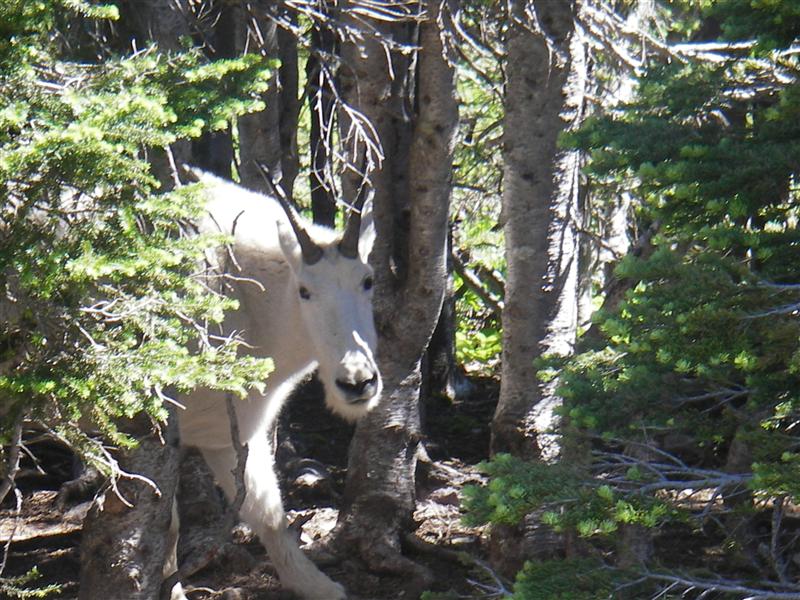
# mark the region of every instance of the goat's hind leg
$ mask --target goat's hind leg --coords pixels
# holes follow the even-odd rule
[[[327,577],[304,555],[288,531],[278,481],[275,473],[273,455],[265,432],[261,432],[248,441],[248,457],[245,473],[246,496],[240,511],[240,518],[254,530],[265,547],[284,587],[293,591],[306,600],[344,600],[346,596],[344,588]],[[237,494],[232,472],[236,463],[236,456],[232,447],[218,450],[202,450],[204,456],[230,501]]]

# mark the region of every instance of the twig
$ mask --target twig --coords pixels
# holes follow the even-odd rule
[[[237,514],[244,502],[246,495],[246,486],[244,477],[249,451],[248,445],[241,443],[237,418],[235,410],[233,394],[229,392],[226,395],[226,407],[230,422],[230,428],[232,444],[237,458],[236,466],[232,471],[234,478],[236,493],[235,497],[227,515],[227,520],[230,521],[228,529],[233,526]]]
[[[165,148],[165,152],[167,157],[170,169],[170,173],[172,177],[174,187],[177,189],[183,185],[180,179],[179,170],[173,153],[171,148],[168,144]]]
[[[88,437],[81,440],[91,446],[83,449],[82,454],[89,461],[99,466],[101,472],[108,476],[110,487],[120,501],[128,508],[135,506],[124,497],[118,486],[118,479],[123,478],[138,481],[150,487],[155,495],[160,498],[162,493],[157,484],[151,479],[135,473],[130,473],[122,469],[118,462],[100,441]],[[66,436],[54,429],[48,427],[46,432],[71,448],[75,447]]]
[[[744,319],[753,319],[771,316],[790,314],[794,315],[800,311],[800,302],[793,303],[784,305],[761,312],[751,314],[744,317]]]
[[[506,584],[501,578],[489,565],[466,552],[461,552],[442,547],[423,540],[411,532],[403,536],[403,542],[416,551],[448,560],[462,565],[466,560],[473,566],[485,571],[494,581],[493,587],[471,579],[466,580],[475,587],[480,588],[482,592],[489,594],[481,597],[494,598],[511,598],[511,593]]]
[[[471,271],[466,267],[456,253],[451,253],[451,258],[454,270],[463,280],[466,285],[477,294],[492,311],[498,320],[502,314],[503,304],[502,300],[496,298],[489,292],[485,288],[482,281]]]
[[[784,514],[786,499],[786,495],[782,495],[774,499],[772,519],[772,523],[770,545],[770,558],[775,572],[779,580],[783,584],[789,584],[790,582],[787,573],[788,566],[780,547],[780,539],[782,531],[782,521]]]
[[[702,590],[706,592],[716,591],[746,595],[746,600],[797,600],[800,596],[800,586],[792,585],[783,585],[771,582],[762,582],[762,585],[774,585],[778,587],[784,587],[787,591],[752,587],[742,582],[736,580],[722,579],[710,580],[700,579],[674,574],[646,573],[648,580],[661,581],[687,589]]]
[[[14,520],[14,525],[7,541],[4,547],[2,562],[0,562],[0,577],[5,570],[10,552],[10,548],[19,524],[22,506],[22,494],[19,489],[14,486],[14,491],[16,498],[16,506]]]
[[[17,418],[14,424],[11,442],[8,452],[8,457],[6,464],[5,473],[2,482],[0,482],[0,504],[3,502],[8,492],[15,488],[15,478],[19,468],[20,458],[22,443],[22,431],[24,418],[25,414],[20,414]]]
[[[478,583],[470,579],[467,580],[469,583],[484,590],[490,592],[490,597],[507,598],[511,598],[512,593],[506,586],[497,573],[486,563],[478,559],[474,559],[474,564],[487,573],[494,581],[496,587],[493,587]]]

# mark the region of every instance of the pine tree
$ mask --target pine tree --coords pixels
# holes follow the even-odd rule
[[[733,597],[789,598],[800,593],[787,509],[800,500],[796,429],[800,407],[798,369],[800,330],[796,316],[800,303],[796,173],[800,154],[798,61],[791,45],[800,33],[796,2],[758,3],[741,1],[703,4],[699,22],[692,26],[679,10],[674,13],[676,29],[698,37],[708,30],[721,32],[717,39],[665,47],[669,60],[652,63],[638,81],[634,100],[590,121],[564,142],[590,153],[588,173],[593,180],[635,195],[639,228],[657,227],[653,253],[646,257],[630,255],[617,266],[616,277],[629,283],[622,303],[594,316],[601,335],[585,340],[583,351],[570,361],[550,364],[544,376],[558,374],[571,434],[592,446],[594,459],[584,476],[558,477],[555,490],[543,489],[553,476],[530,476],[543,466],[507,465],[505,456],[489,467],[493,480],[485,491],[474,490],[470,502],[476,517],[500,522],[544,507],[549,524],[587,539],[586,548],[608,550],[626,526],[653,530],[655,546],[630,557],[620,550],[607,565],[597,559],[595,568],[616,571],[616,593],[644,599],[671,592],[717,590]],[[538,598],[544,584],[531,575],[544,566],[530,564],[519,577],[516,598]],[[687,550],[679,557],[658,554],[659,541],[677,537]],[[594,597],[608,597],[608,581],[602,580]]]
[[[22,423],[35,423],[69,444],[112,477],[122,476],[113,452],[85,432],[96,431],[115,446],[128,447],[136,442],[118,429],[118,421],[146,413],[155,425],[164,420],[171,397],[201,385],[240,394],[263,381],[270,369],[270,362],[238,357],[236,337],[213,338],[209,331],[234,304],[224,296],[220,274],[202,274],[204,250],[225,240],[193,236],[189,222],[203,210],[198,187],[182,185],[166,193],[151,172],[147,157],[179,140],[224,127],[239,115],[263,107],[258,95],[268,86],[271,65],[256,55],[210,63],[196,50],[166,54],[154,48],[114,56],[108,48],[81,46],[81,56],[72,55],[64,36],[52,32],[100,30],[119,17],[117,7],[72,0],[11,0],[0,5],[0,287],[0,346],[4,355],[0,367],[0,441],[11,448],[3,457],[1,500],[13,486],[14,450]],[[12,587],[0,581],[3,593],[12,593]]]
[[[216,323],[232,304],[194,276],[203,249],[220,241],[187,236],[186,222],[202,210],[196,188],[190,186],[162,194],[144,159],[149,149],[169,146],[174,140],[222,126],[235,115],[260,106],[252,96],[264,86],[267,72],[260,60],[250,57],[204,65],[195,52],[169,56],[151,50],[90,65],[58,61],[43,44],[62,2],[44,3],[18,2],[4,5],[3,23],[16,34],[0,49],[4,75],[0,87],[3,100],[0,164],[3,202],[3,342],[7,353],[1,381],[7,423],[22,411],[48,422],[65,424],[86,414],[106,433],[114,432],[112,417],[129,416],[145,408],[158,418],[167,386],[188,389],[200,383],[239,392],[252,383],[254,366],[234,360],[236,342],[188,350],[199,341],[204,322]],[[86,17],[113,17],[115,10],[67,2],[82,9]]]

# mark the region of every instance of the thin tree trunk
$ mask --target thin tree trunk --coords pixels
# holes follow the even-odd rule
[[[456,302],[451,275],[453,271],[452,250],[452,236],[448,234],[447,284],[442,309],[428,348],[423,365],[423,402],[427,396],[438,394],[443,395],[452,400],[463,398],[471,393],[473,386],[456,360],[456,335],[457,325]]]
[[[298,119],[301,106],[301,101],[299,95],[299,81],[298,48],[297,40],[292,32],[280,28],[277,33],[278,47],[278,53],[281,63],[278,75],[280,90],[279,141],[281,152],[282,187],[291,198],[295,180],[299,172],[299,154],[297,140]]]
[[[196,140],[192,142],[192,152],[195,165],[222,178],[231,178],[234,153],[231,131],[229,126],[225,131],[211,131],[205,132]],[[210,43],[207,51],[212,59],[226,59],[233,58],[237,55],[236,40],[239,12],[235,6],[227,4],[222,4],[214,18],[213,29],[206,32]]]
[[[119,457],[120,466],[124,471],[142,476],[150,480],[152,485],[136,478],[119,480],[120,495],[132,506],[128,506],[110,489],[95,501],[84,522],[81,550],[81,567],[79,600],[151,600],[158,598],[163,578],[163,570],[169,547],[168,533],[172,514],[172,503],[177,483],[178,461],[178,439],[175,415],[171,415],[168,423],[162,430],[164,441],[152,431],[149,419],[141,417],[127,430],[141,440],[139,446]]]
[[[10,443],[7,449],[0,445],[0,505],[4,501],[8,493],[16,488],[15,479],[19,469],[21,455],[24,414],[20,414],[16,416],[11,427],[11,436]],[[3,414],[2,417],[7,416]]]
[[[454,139],[458,119],[453,68],[444,58],[437,21],[438,3],[429,4],[427,20],[420,24],[418,66],[416,84],[417,110],[411,123],[391,108],[402,107],[409,96],[398,96],[395,86],[394,103],[388,102],[394,82],[388,76],[384,50],[375,42],[367,42],[365,48],[345,48],[344,59],[354,66],[358,79],[344,81],[346,96],[370,119],[380,135],[386,157],[381,170],[372,175],[375,187],[374,216],[378,235],[372,261],[376,268],[376,322],[379,334],[379,360],[385,387],[381,404],[358,425],[350,451],[346,486],[338,533],[373,570],[407,574],[411,597],[429,582],[426,571],[400,555],[400,533],[409,526],[415,505],[415,473],[419,434],[420,361],[437,322],[446,283],[446,237]],[[406,156],[404,142],[410,130],[412,139]]]
[[[329,164],[329,144],[333,143],[332,137],[334,110],[333,95],[328,78],[323,75],[324,59],[319,55],[324,54],[332,55],[335,50],[335,37],[331,31],[315,27],[312,33],[312,53],[307,62],[308,96],[311,123],[309,148],[311,169],[309,173],[312,209],[314,222],[332,227],[334,225],[337,209],[334,197],[326,180],[325,172]]]
[[[505,159],[503,205],[508,271],[505,304],[502,316],[503,331],[502,382],[499,402],[492,423],[492,451],[552,459],[559,455],[558,437],[549,432],[558,424],[554,412],[559,403],[552,384],[538,383],[534,359],[547,353],[570,354],[576,336],[577,314],[577,239],[575,225],[577,214],[577,153],[558,151],[557,136],[577,118],[580,105],[583,75],[571,59],[576,5],[573,1],[553,2],[542,0],[531,3],[514,0],[509,3],[511,21],[507,49],[504,154]],[[534,18],[527,14],[533,8]]]
[[[186,17],[191,11],[188,0],[125,0],[120,5],[122,16],[120,22],[128,25],[128,30],[122,34],[128,48],[132,44],[138,48],[144,48],[149,44],[155,43],[164,52],[177,52],[182,50],[181,39],[191,34],[191,29]],[[182,140],[172,145],[167,153],[160,149],[153,150],[148,157],[153,172],[165,190],[173,189],[179,177],[179,170],[182,165],[193,163],[192,146],[190,141]]]
[[[581,231],[578,244],[579,250],[579,264],[577,300],[577,326],[583,330],[589,327],[594,310],[594,296],[595,274],[600,266],[601,242],[591,234],[592,197],[587,186],[583,186],[579,192],[579,209],[581,216]]]
[[[239,175],[242,185],[253,190],[271,193],[269,186],[264,180],[258,167],[259,162],[266,165],[276,181],[280,180],[283,187],[283,149],[281,145],[281,107],[280,72],[273,74],[269,89],[263,97],[266,108],[260,112],[239,116]],[[239,40],[238,44],[240,51],[262,52],[269,56],[280,57],[277,25],[262,12],[254,9],[252,13],[247,13],[243,8],[237,8],[240,12],[239,25]]]
[[[755,530],[753,514],[754,500],[753,491],[741,484],[727,487],[721,491],[724,505],[729,512],[724,519],[724,523],[731,541],[735,541],[738,557],[746,566],[758,565],[758,546],[759,538]],[[724,468],[726,472],[737,474],[753,472],[754,453],[747,440],[747,433],[745,428],[741,427],[734,436],[729,447]]]

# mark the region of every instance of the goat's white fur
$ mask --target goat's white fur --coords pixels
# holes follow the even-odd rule
[[[373,237],[365,234],[360,240],[358,259],[343,258],[337,247],[340,235],[330,229],[302,223],[312,240],[325,251],[321,260],[311,266],[303,261],[298,241],[277,201],[204,173],[198,174],[208,193],[207,218],[197,225],[202,232],[234,234],[232,250],[235,261],[228,259],[227,249],[218,249],[212,259],[219,269],[224,263],[237,279],[228,281],[241,306],[225,319],[225,331],[239,333],[249,345],[247,352],[256,356],[273,358],[275,369],[265,383],[263,394],[252,390],[245,401],[235,403],[241,441],[248,445],[249,452],[245,472],[246,495],[239,517],[253,528],[266,548],[283,585],[307,599],[330,600],[345,598],[344,589],[319,571],[288,535],[268,432],[288,396],[300,380],[317,368],[326,392],[326,405],[334,412],[350,420],[358,419],[377,403],[382,386],[375,358],[376,339],[371,302],[371,269],[366,261]],[[224,394],[200,389],[185,399],[186,409],[179,417],[181,443],[198,447],[230,500],[237,494],[232,472],[236,464]],[[369,226],[369,219],[363,220],[362,227]]]

